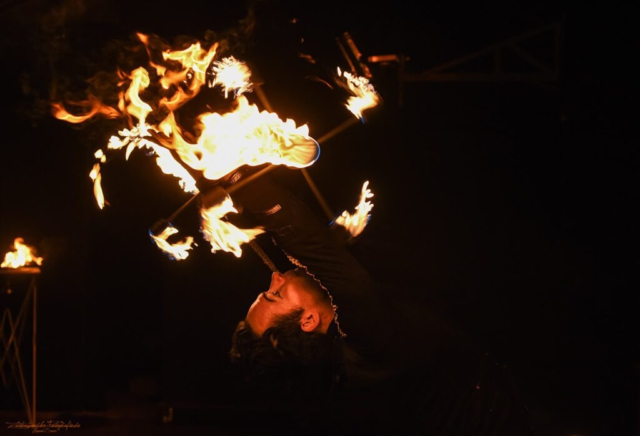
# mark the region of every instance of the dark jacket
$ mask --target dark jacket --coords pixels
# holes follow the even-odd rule
[[[335,358],[334,384],[327,403],[337,426],[357,422],[379,428],[383,423],[397,429],[401,422],[409,428],[435,435],[531,435],[529,421],[508,377],[508,373],[480,348],[476,347],[446,321],[427,308],[401,304],[393,299],[393,294],[381,286],[352,254],[339,230],[322,219],[290,192],[267,177],[263,177],[232,196],[243,212],[250,215],[255,224],[265,228],[293,265],[303,265],[321,282],[337,307],[337,317],[328,333],[336,335],[338,347]]]

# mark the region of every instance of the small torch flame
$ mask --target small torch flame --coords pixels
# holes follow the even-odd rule
[[[100,171],[100,163],[95,163],[89,175],[89,177],[93,180],[94,184],[93,183],[94,196],[96,199],[99,208],[103,209],[105,205],[105,201],[104,194],[102,188],[101,182],[102,178]]]
[[[34,263],[39,266],[42,264],[43,258],[36,256],[34,248],[24,244],[24,239],[19,237],[14,240],[14,247],[15,251],[11,251],[6,254],[4,260],[0,266],[3,268],[19,268]]]
[[[380,96],[375,90],[373,86],[367,78],[353,75],[348,72],[342,72],[338,67],[338,75],[344,77],[346,80],[347,85],[353,96],[349,98],[346,105],[349,110],[359,119],[363,119],[363,112],[367,109],[374,107],[380,103]]]
[[[355,213],[351,214],[345,211],[335,220],[336,224],[342,225],[344,227],[351,233],[352,237],[356,237],[361,234],[368,223],[370,218],[370,212],[373,208],[373,204],[367,200],[373,197],[373,193],[368,188],[369,181],[366,181],[363,185],[359,202],[355,209]]]
[[[170,225],[162,231],[160,235],[155,235],[150,232],[150,235],[153,240],[160,249],[171,258],[175,260],[182,260],[188,257],[188,250],[191,250],[194,240],[190,235],[181,241],[176,243],[169,243],[167,238],[179,232],[176,228]]]

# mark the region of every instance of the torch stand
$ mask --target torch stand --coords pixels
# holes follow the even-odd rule
[[[36,418],[36,349],[37,295],[36,278],[40,273],[40,269],[36,267],[23,267],[21,268],[12,268],[0,269],[0,275],[6,277],[9,284],[12,277],[27,279],[27,285],[20,303],[19,296],[13,295],[20,290],[14,290],[9,286],[1,291],[4,295],[0,299],[0,307],[2,314],[0,321],[0,374],[4,387],[8,389],[13,381],[16,384],[30,424],[35,426]],[[28,392],[20,349],[21,339],[29,318],[29,306],[31,306],[32,337],[31,352],[32,363],[31,368],[31,394]],[[19,306],[16,317],[14,314],[16,307]],[[18,303],[11,305],[12,301],[17,299]],[[3,304],[6,299],[7,305]]]

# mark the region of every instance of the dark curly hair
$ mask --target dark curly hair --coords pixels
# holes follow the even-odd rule
[[[239,321],[232,337],[232,346],[229,353],[230,359],[242,373],[244,380],[251,388],[254,393],[262,389],[270,398],[275,391],[283,400],[296,402],[304,395],[313,392],[321,394],[329,394],[335,382],[336,364],[336,352],[339,339],[338,335],[303,331],[300,327],[300,319],[304,310],[300,308],[276,318],[272,326],[266,330],[262,336],[256,334],[245,320]],[[317,400],[322,401],[323,395],[318,395]]]
[[[262,336],[256,334],[245,320],[239,322],[232,336],[232,347],[229,353],[232,362],[240,365],[246,369],[249,374],[260,374],[266,371],[284,367],[311,366],[326,363],[331,360],[332,344],[334,339],[332,335],[316,332],[305,332],[300,327],[300,320],[304,309],[300,308],[276,318],[272,326],[266,330]]]

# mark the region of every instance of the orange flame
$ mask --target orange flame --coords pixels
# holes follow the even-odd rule
[[[148,125],[145,120],[154,109],[140,97],[140,93],[150,86],[150,76],[144,68],[140,67],[124,78],[130,80],[129,88],[122,93],[119,106],[132,120],[133,128],[122,130],[110,138],[108,148],[114,150],[126,148],[126,160],[134,149],[144,147],[153,151],[157,158],[157,163],[164,172],[178,178],[180,185],[185,192],[198,193],[195,180],[182,164],[175,159],[169,150],[174,148],[183,163],[202,173],[205,178],[217,180],[245,164],[256,166],[265,163],[280,164],[301,168],[311,165],[319,155],[319,145],[309,136],[307,125],[297,126],[293,120],[281,120],[276,114],[258,110],[255,105],[250,105],[243,95],[237,97],[235,111],[224,114],[209,113],[199,116],[197,126],[201,131],[196,143],[192,144],[183,137],[182,130],[171,111],[158,125]],[[225,95],[233,89],[236,95],[251,89],[250,72],[246,65],[233,58],[227,58],[215,64],[214,70],[217,74],[212,85],[221,85],[225,90]],[[215,52],[212,48],[206,56],[197,44],[188,49],[177,53],[165,52],[164,57],[196,69],[195,81],[200,87],[204,80],[205,64]],[[94,167],[90,176],[94,181],[94,191],[99,205],[104,206],[103,192],[97,187],[100,181],[98,168]],[[182,95],[175,102],[194,97],[176,87],[176,95]],[[163,99],[161,105],[176,106]],[[151,141],[154,132],[157,142]],[[173,80],[164,84],[173,84]]]
[[[145,125],[145,121],[148,114],[152,111],[152,107],[143,101],[140,95],[141,91],[149,87],[150,83],[149,75],[146,69],[139,67],[133,71],[130,77],[131,83],[120,102],[120,107],[124,107],[124,111],[138,120],[138,124],[142,126]]]
[[[258,235],[264,233],[264,229],[241,229],[222,219],[227,213],[237,213],[230,196],[227,196],[220,204],[207,208],[201,209],[201,214],[202,224],[201,229],[205,238],[211,245],[212,249],[212,253],[221,250],[233,253],[236,257],[240,257],[242,253],[241,244],[249,242]]]
[[[43,258],[36,256],[34,248],[24,244],[24,239],[19,237],[14,240],[14,247],[15,251],[11,251],[6,253],[4,260],[0,266],[3,268],[19,268],[34,263],[38,265],[38,266],[42,264]]]
[[[88,99],[82,115],[72,116],[60,105],[54,105],[53,110],[58,118],[68,122],[79,123],[99,114],[124,118],[128,124],[109,139],[107,150],[124,150],[127,161],[134,149],[145,148],[152,151],[158,165],[164,173],[176,177],[185,192],[195,194],[199,192],[190,170],[194,170],[211,180],[219,180],[243,165],[258,166],[266,163],[301,168],[309,167],[318,159],[320,151],[318,143],[310,137],[307,124],[298,126],[292,119],[283,120],[275,113],[258,110],[257,106],[249,103],[244,94],[252,90],[251,72],[245,64],[232,57],[215,60],[218,42],[207,49],[196,43],[183,50],[164,50],[161,59],[153,54],[153,48],[147,35],[139,33],[138,38],[146,48],[150,59],[147,68],[140,66],[129,73],[118,71],[121,89],[117,109],[99,104],[94,97]],[[212,246],[212,251],[224,250],[241,256],[240,246],[264,231],[260,229],[238,229],[222,219],[226,213],[236,212],[229,198],[221,205],[202,211],[202,233]],[[223,114],[212,112],[201,114],[192,126],[180,126],[175,111],[194,98],[205,84],[212,88],[219,86],[227,99],[230,95],[234,98],[233,109]],[[97,160],[90,173],[98,206],[102,209],[107,202],[102,189],[101,165],[106,161],[103,150],[98,150],[95,155]],[[153,237],[160,248],[177,259],[186,258],[186,244],[191,247],[192,239],[176,245],[170,244],[166,240],[173,232]],[[150,93],[162,89],[162,98],[150,99]]]
[[[103,209],[105,205],[105,200],[104,195],[101,184],[102,177],[100,171],[100,163],[95,163],[89,175],[92,180],[93,180],[94,184],[93,183],[94,196],[100,209]]]
[[[191,79],[191,85],[188,87],[192,90],[199,89],[206,81],[206,73],[216,53],[218,44],[213,45],[207,50],[202,49],[201,44],[198,42],[193,44],[185,50],[177,51],[167,51],[163,53],[163,59],[171,61],[176,61],[184,68],[181,72],[172,78],[164,74],[164,83],[169,84],[174,84],[178,81],[174,79],[181,78],[183,74],[186,74],[185,78]]]
[[[373,193],[368,188],[369,181],[366,181],[363,185],[359,202],[355,209],[355,213],[351,214],[345,211],[335,220],[336,223],[343,226],[351,233],[352,237],[356,237],[361,234],[368,223],[370,218],[370,212],[373,208],[373,204],[367,200],[373,197]]]
[[[223,114],[213,113],[204,114],[199,118],[201,133],[196,144],[189,143],[177,132],[173,136],[173,142],[169,145],[176,150],[182,161],[194,169],[202,172],[206,179],[217,180],[243,165],[257,166],[265,163],[280,164],[298,168],[304,168],[314,163],[319,156],[319,146],[308,134],[308,125],[297,126],[293,120],[282,121],[276,114],[265,111],[259,112],[257,107],[248,103],[244,96],[239,96],[236,101],[237,105],[234,111]]]
[[[73,105],[78,107],[85,112],[83,115],[73,115],[67,111],[61,103],[52,103],[52,112],[53,116],[61,120],[71,123],[81,123],[99,114],[106,116],[108,118],[117,118],[119,115],[117,109],[111,107],[103,104],[97,100],[94,96],[89,96],[88,100],[73,103]]]
[[[363,116],[363,112],[367,109],[374,107],[380,103],[380,97],[367,78],[353,75],[347,72],[342,72],[338,67],[338,75],[343,77],[346,79],[346,83],[353,96],[349,98],[346,105],[349,110],[360,120]]]
[[[169,243],[167,238],[179,232],[174,226],[167,226],[161,233],[161,234],[157,236],[151,233],[150,235],[157,245],[162,251],[173,259],[178,260],[182,260],[188,257],[188,250],[191,250],[194,242],[193,237],[189,236],[177,243]]]

